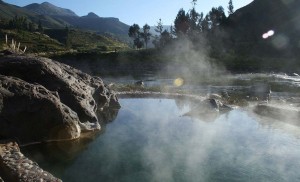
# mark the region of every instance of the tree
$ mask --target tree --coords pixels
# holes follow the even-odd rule
[[[234,13],[234,8],[232,0],[229,0],[228,7],[228,15],[230,15]]]
[[[189,25],[192,30],[196,30],[197,28],[198,18],[199,20],[200,14],[197,12],[196,12],[195,8],[194,8],[190,10],[189,17],[189,24],[191,25]]]
[[[201,14],[198,13],[195,9],[195,7],[194,7],[190,10],[189,15],[189,26],[188,35],[191,40],[195,39],[201,31],[200,27],[198,26],[199,20],[200,17],[201,19]]]
[[[8,28],[13,29],[17,29],[18,31],[21,30],[28,30],[28,26],[27,19],[26,17],[21,17],[15,16],[14,18],[9,21],[9,23]]]
[[[224,8],[221,6],[217,7],[219,8],[212,8],[212,10],[208,13],[209,23],[209,29],[214,29],[223,23],[226,19],[225,13],[224,12]]]
[[[175,30],[177,36],[179,37],[183,35],[186,35],[190,27],[189,22],[189,14],[186,14],[184,10],[182,9],[180,9],[178,13],[174,22]]]
[[[139,49],[142,48],[144,44],[143,43],[140,39],[141,38],[138,38],[134,40],[134,44],[138,50]]]
[[[155,32],[159,33],[157,34],[159,35],[155,35],[153,40],[152,42],[156,48],[160,48],[161,47],[160,42],[161,37],[163,30],[163,24],[161,19],[159,19],[155,28]]]
[[[39,20],[38,25],[38,31],[41,33],[43,33],[43,28],[41,20]]]
[[[146,47],[147,50],[148,41],[150,40],[151,35],[150,30],[150,26],[147,24],[146,23],[143,27],[143,33],[142,31],[141,36],[144,40]]]
[[[170,35],[172,39],[173,39],[176,34],[174,28],[172,24],[171,23],[170,30]]]
[[[30,32],[34,32],[35,30],[35,24],[31,22],[30,21],[28,25],[28,29]]]
[[[130,26],[128,35],[133,39],[134,46],[138,47],[136,48],[140,48],[142,47],[142,43],[140,39],[140,34],[141,36],[140,29],[139,25],[135,24],[131,25],[133,26]]]
[[[199,30],[199,32],[203,32],[202,22],[204,21],[204,15],[202,11],[199,15],[197,26],[197,30]]]
[[[156,23],[158,23],[155,29],[156,32],[160,34],[158,35],[161,35],[163,31],[163,24],[161,19],[158,20],[160,21]]]
[[[192,2],[191,2],[193,6],[194,9],[197,3],[197,0],[192,0]]]
[[[160,46],[163,47],[170,43],[170,42],[172,39],[172,35],[166,30],[164,30],[161,35],[160,42]]]
[[[71,39],[69,27],[66,25],[65,30],[66,38],[65,42],[66,48],[71,48]]]
[[[206,15],[204,19],[200,22],[199,22],[201,27],[201,31],[204,32],[205,32],[209,31],[211,27],[210,26],[210,22],[209,24],[210,20],[209,15]]]

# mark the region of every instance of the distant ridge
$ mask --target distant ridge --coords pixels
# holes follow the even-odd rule
[[[59,16],[79,16],[72,11],[68,9],[58,7],[48,2],[44,2],[40,4],[36,3],[30,4],[24,7],[23,8],[40,15],[44,15]]]
[[[92,12],[89,12],[91,13],[87,13],[89,14],[83,17],[94,18],[101,18],[99,16]]]
[[[117,37],[125,42],[129,41],[128,40],[128,33],[129,25],[122,22],[117,18],[111,17],[101,17],[91,11],[88,15],[80,17],[75,13],[71,10],[59,7],[56,6],[48,2],[44,2],[40,4],[36,3],[30,4],[26,6],[22,7],[10,4],[0,0],[0,21],[7,21],[14,18],[16,16],[22,16],[27,18],[27,20],[37,24],[41,22],[43,27],[46,28],[62,29],[66,27],[74,28],[86,31],[93,31],[99,34],[109,34],[110,36]]]

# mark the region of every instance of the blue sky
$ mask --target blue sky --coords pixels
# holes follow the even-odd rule
[[[88,14],[89,12],[93,12],[102,17],[114,17],[119,18],[123,22],[129,25],[136,23],[142,26],[146,23],[152,26],[156,24],[160,17],[162,20],[164,25],[168,25],[173,24],[175,18],[179,9],[182,8],[188,10],[192,7],[191,0],[3,0],[8,3],[13,4],[20,6],[24,6],[33,3],[41,3],[45,1],[49,2],[57,6],[73,10],[77,15],[82,16]],[[198,12],[203,12],[205,15],[212,7],[223,6],[227,13],[228,0],[198,0],[196,8]],[[233,0],[235,10],[248,4],[254,0]]]

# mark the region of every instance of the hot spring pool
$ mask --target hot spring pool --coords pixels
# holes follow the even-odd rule
[[[69,144],[51,144],[27,147],[22,148],[23,153],[38,163],[41,167],[67,182],[80,181],[86,182],[107,181],[207,181],[300,181],[300,131],[298,127],[281,123],[282,127],[276,127],[273,123],[263,122],[253,114],[242,110],[235,110],[219,116],[216,120],[204,121],[199,119],[181,116],[190,109],[188,105],[171,99],[119,99],[122,107],[114,121],[106,125],[103,132],[93,139],[88,139]]]

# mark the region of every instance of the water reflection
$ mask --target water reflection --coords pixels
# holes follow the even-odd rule
[[[54,161],[46,155],[41,162],[37,160],[45,169],[55,173],[65,181],[184,181],[300,181],[298,170],[300,166],[300,139],[288,133],[264,127],[258,122],[256,116],[241,110],[234,110],[226,114],[219,115],[213,122],[204,122],[200,119],[195,119],[188,117],[180,117],[190,109],[190,105],[170,99],[121,99],[121,108],[116,119],[107,125],[103,134],[87,142],[75,155],[70,158],[62,156],[61,151],[50,151],[50,153],[58,153],[59,160]],[[31,154],[41,149],[31,149]],[[57,168],[61,170],[57,174]]]

